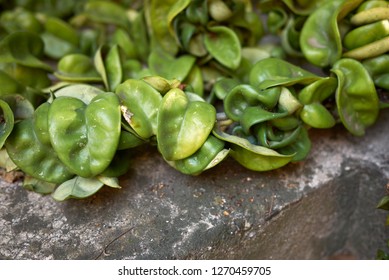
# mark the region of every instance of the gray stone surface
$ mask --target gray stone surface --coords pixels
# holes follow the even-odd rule
[[[379,248],[385,249],[385,240],[389,239],[389,230],[385,225],[386,212],[374,208],[384,194],[389,175],[389,149],[387,133],[389,129],[389,113],[382,114],[378,123],[361,138],[353,137],[341,127],[324,131],[310,130],[313,145],[312,151],[306,161],[271,172],[259,173],[246,170],[232,160],[228,160],[215,168],[195,177],[183,175],[169,167],[154,150],[138,151],[132,158],[132,170],[121,179],[122,189],[104,189],[92,197],[84,200],[72,200],[61,203],[56,202],[49,196],[42,196],[22,189],[19,183],[10,184],[1,179],[0,188],[0,259],[320,259],[335,258],[340,255],[360,259],[372,259]]]

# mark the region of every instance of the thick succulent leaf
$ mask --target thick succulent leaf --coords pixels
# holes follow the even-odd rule
[[[220,63],[228,68],[232,69],[236,69],[239,65],[241,60],[241,47],[239,39],[236,34],[233,30],[227,27],[223,26],[215,26],[213,27],[208,27],[208,31],[204,38],[204,43],[206,48],[211,56]]]
[[[116,186],[117,187],[119,183],[118,184],[118,179],[117,177],[121,176],[127,173],[130,167],[131,161],[132,163],[131,152],[128,150],[125,151],[121,150],[120,152],[118,149],[113,159],[110,164],[103,172],[96,176],[97,178],[107,185],[112,187]]]
[[[288,112],[280,112],[282,113],[272,112],[268,111],[258,106],[254,107],[249,107],[245,109],[240,119],[240,123],[242,127],[244,132],[247,134],[249,134],[251,127],[257,124],[276,119],[281,118],[282,118],[288,115]]]
[[[383,197],[380,201],[377,206],[377,208],[389,211],[389,195],[387,195]]]
[[[47,182],[47,181],[40,180],[36,178],[26,175],[23,181],[23,188],[38,193],[45,194],[49,194],[53,192],[57,186],[56,184]]]
[[[58,63],[57,67],[57,71],[54,73],[56,77],[63,81],[76,82],[101,82],[102,78],[96,70],[94,65],[90,57],[86,55],[82,54],[70,54],[61,58]]]
[[[2,121],[1,119],[0,128],[0,149],[2,148],[6,140],[11,133],[13,129],[14,125],[14,114],[8,103],[3,100],[0,99],[0,114]]]
[[[167,17],[167,23],[170,34],[176,38],[177,44],[180,40],[176,37],[176,35],[174,31],[174,21],[177,16],[183,11],[184,11],[191,2],[191,0],[177,0],[179,1],[174,1],[174,3],[170,8]]]
[[[232,88],[229,93],[225,96],[224,103],[224,110],[229,118],[235,121],[239,121],[243,113],[248,107],[257,106],[262,106],[271,109],[277,105],[281,92],[281,88],[277,87],[262,91],[250,85],[241,84],[243,85],[238,85]]]
[[[286,147],[294,143],[298,137],[302,128],[301,126],[298,126],[294,129],[290,131],[285,131],[274,133],[273,129],[270,125],[264,124],[259,124],[257,131],[257,137],[262,146],[277,150],[281,148]]]
[[[230,155],[242,165],[247,168],[251,170],[258,171],[266,171],[276,169],[281,167],[285,165],[290,162],[293,158],[295,154],[287,155],[283,155],[279,153],[274,150],[261,146],[255,145],[251,143],[246,139],[236,136],[228,134],[218,130],[214,130],[214,135],[220,139],[226,142],[230,143],[231,147]]]
[[[14,93],[19,93],[24,92],[25,88],[23,85],[7,73],[1,70],[0,71],[0,85],[1,83],[0,92],[0,96],[1,96]]]
[[[190,101],[186,94],[179,89],[171,89],[163,98],[159,110],[158,117],[157,138],[159,150],[166,160],[171,161],[183,159],[188,157],[195,153],[205,142],[215,123],[216,119],[216,109],[211,105],[202,101]]]
[[[211,94],[214,94],[218,99],[223,100],[224,100],[227,95],[234,87],[239,85],[239,81],[236,80],[231,78],[222,78],[218,80],[217,80],[213,86]]]
[[[102,45],[98,50],[95,55],[94,59],[94,63],[97,71],[101,76],[105,86],[108,91],[114,91],[118,85],[122,82],[123,74],[122,68],[122,64],[119,47],[117,45],[113,45],[111,48],[106,45]]]
[[[157,119],[159,107],[162,100],[161,94],[154,88],[144,81],[130,79],[121,84],[117,87],[116,92],[120,100],[122,113],[126,121],[131,127],[141,138],[147,139],[157,134]]]
[[[385,55],[378,56],[374,58],[367,59],[362,62],[363,66],[367,69],[369,73],[372,77],[376,86],[384,89],[389,90],[389,74],[387,70],[388,68],[389,70],[389,55],[385,53]]]
[[[176,54],[178,50],[178,46],[177,42],[174,37],[171,33],[169,29],[170,22],[176,13],[178,13],[183,7],[178,6],[182,1],[176,4],[177,0],[167,0],[163,1],[155,0],[150,0],[145,3],[146,17],[149,29],[151,33],[151,44],[153,49],[157,49],[159,48],[172,55]]]
[[[119,99],[114,93],[107,92],[94,97],[88,105],[79,99],[71,97],[60,97],[55,99],[50,106],[49,115],[49,130],[51,142],[54,149],[63,163],[76,174],[83,177],[92,177],[97,175],[104,171],[110,164],[115,154],[119,142],[121,125],[121,117]]]
[[[203,96],[204,92],[204,85],[203,76],[200,67],[195,64],[192,68],[188,75],[183,82],[183,84],[185,84],[191,87],[196,94],[200,96]]]
[[[100,89],[96,87],[86,84],[70,84],[60,88],[57,90],[53,89],[55,98],[62,97],[71,97],[76,98],[80,100],[86,104],[89,104],[92,100],[94,98],[99,94],[103,94],[105,92]]]
[[[198,149],[195,153],[188,157],[180,160],[167,162],[176,169],[185,174],[193,175],[197,175],[199,174],[208,168],[212,167],[221,162],[228,154],[228,150],[224,148],[224,142],[220,140],[214,136],[210,135],[199,150]]]
[[[290,63],[284,60],[276,58],[266,58],[261,60],[254,65],[250,73],[250,84],[261,89],[265,89],[270,87],[279,86],[290,86],[296,84],[301,84],[306,85],[311,83],[321,78],[320,77],[308,71]]]
[[[383,20],[368,24],[353,29],[344,36],[343,41],[343,45],[346,49],[350,50],[358,48],[381,39],[389,35],[389,23],[388,19]]]
[[[153,75],[158,75],[163,77],[167,79],[177,79],[183,81],[188,75],[191,71],[192,67],[193,67],[196,60],[194,56],[188,55],[183,55],[176,58],[172,56],[168,53],[160,50],[154,50],[150,55],[148,61],[149,66],[151,71]]]
[[[316,102],[322,102],[331,96],[335,94],[336,89],[337,85],[337,79],[333,77],[326,77],[318,80],[304,87],[298,94],[298,98],[301,103],[305,105]]]
[[[12,160],[22,171],[31,176],[44,181],[59,184],[73,177],[73,173],[60,161],[52,147],[40,141],[34,129],[33,119],[26,119],[15,124],[13,131],[7,139],[5,145],[9,156]]]
[[[308,130],[303,127],[302,126],[299,135],[295,141],[289,145],[285,147],[276,150],[283,154],[294,154],[292,161],[292,162],[301,161],[305,159],[308,155],[311,149],[312,144],[308,134]]]
[[[327,2],[322,5],[311,14],[306,21],[302,29],[300,39],[300,46],[305,57],[313,64],[322,67],[333,65],[337,60],[341,58],[342,52],[342,45],[338,23],[345,16],[359,5],[364,0],[335,0]]]
[[[63,201],[70,198],[85,198],[90,196],[94,194],[104,186],[104,183],[96,178],[85,178],[77,176],[61,184],[52,194],[53,198],[58,201]]]
[[[333,127],[336,123],[335,119],[325,106],[324,107],[321,103],[315,102],[317,103],[312,103],[304,106],[300,113],[300,117],[302,121],[303,121],[310,126],[316,128],[329,128]]]
[[[117,150],[124,150],[136,147],[141,145],[145,143],[145,141],[135,134],[125,130],[122,130],[121,133]]]
[[[180,87],[181,83],[179,80],[175,79],[169,80],[164,78],[160,76],[147,76],[141,79],[158,91],[161,95],[165,95],[170,89]]]
[[[12,94],[4,96],[1,99],[5,101],[9,106],[13,112],[15,121],[24,119],[31,118],[33,117],[35,108],[34,107],[32,103],[25,97],[21,95],[17,94]]]
[[[282,2],[286,4],[294,13],[301,15],[309,15],[327,1],[325,0],[306,1],[304,0],[297,1],[291,0],[283,0]]]
[[[44,21],[45,32],[41,34],[41,38],[43,39],[45,47],[44,51],[46,55],[50,57],[55,59],[59,59],[65,55],[69,54],[76,51],[78,47],[79,41],[79,37],[76,30],[68,23],[59,18],[49,17]]]
[[[14,171],[19,169],[18,167],[12,160],[9,156],[7,151],[6,148],[2,148],[4,149],[0,149],[0,167],[4,168],[6,172]]]
[[[116,188],[120,189],[122,187],[119,185],[119,181],[118,178],[114,177],[108,177],[99,175],[95,177],[101,182],[105,184],[104,185],[108,186],[112,188]]]
[[[331,70],[335,73],[338,79],[338,87],[336,91],[336,100],[339,116],[344,126],[354,135],[361,136],[365,134],[365,130],[375,122],[378,116],[379,110],[379,101],[374,84],[369,74],[360,62],[352,59],[344,58],[335,63],[335,64]]]
[[[18,9],[8,10],[4,9],[0,17],[0,25],[4,28],[7,33],[11,33],[23,30],[38,34],[43,30],[42,25],[33,12],[26,9],[16,8]]]
[[[52,68],[41,60],[39,59],[43,54],[44,45],[39,35],[33,33],[20,31],[8,35],[0,41],[0,63],[17,63],[26,66],[34,68],[38,68],[47,71],[52,71]]]
[[[129,20],[127,16],[125,8],[118,4],[114,2],[108,1],[102,1],[98,0],[96,1],[88,1],[85,6],[85,13],[89,19],[93,21],[98,22],[109,24],[113,24],[129,30]]]
[[[149,54],[151,48],[150,43],[149,35],[146,23],[144,12],[136,12],[132,17],[131,23],[130,34],[136,44],[135,45],[138,57],[138,59],[143,60],[141,61],[146,61]]]
[[[38,90],[43,89],[49,86],[52,82],[49,77],[47,71],[39,68],[31,67],[16,63],[8,63],[2,66],[2,70],[19,83],[26,88],[20,92],[13,92],[15,93],[26,93],[29,87],[31,89],[36,89]]]

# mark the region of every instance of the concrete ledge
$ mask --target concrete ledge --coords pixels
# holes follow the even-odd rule
[[[77,201],[55,202],[48,196],[43,196],[23,190],[18,183],[0,182],[0,259],[263,259],[318,259],[335,258],[340,254],[359,259],[373,259],[378,248],[385,248],[385,242],[389,237],[389,229],[385,227],[385,211],[374,209],[380,198],[384,195],[389,176],[389,148],[387,134],[389,130],[389,113],[381,114],[380,121],[361,138],[353,137],[340,127],[326,131],[310,131],[313,147],[309,158],[302,163],[292,164],[280,170],[263,173],[249,172],[231,159],[197,177],[182,175],[168,166],[154,150],[137,151],[133,158],[132,169],[122,180],[123,190],[105,189],[89,199]]]

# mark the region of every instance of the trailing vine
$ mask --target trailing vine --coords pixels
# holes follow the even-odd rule
[[[363,136],[376,121],[381,109],[388,107],[385,97],[389,88],[389,73],[388,36],[389,32],[388,1],[335,0],[329,1],[234,0],[124,1],[4,1],[0,1],[0,104],[2,119],[0,132],[1,162],[6,171],[21,170],[25,173],[24,187],[40,193],[51,193],[54,199],[82,198],[95,194],[103,185],[120,189],[119,177],[127,172],[130,160],[128,152],[142,145],[155,145],[166,163],[184,174],[197,175],[215,166],[230,156],[246,168],[257,171],[272,170],[306,158],[311,148],[309,129],[329,129],[340,123],[354,136]],[[320,73],[292,64],[292,58],[297,58],[311,69],[320,69]],[[267,44],[263,39],[270,34],[279,38],[279,43]]]

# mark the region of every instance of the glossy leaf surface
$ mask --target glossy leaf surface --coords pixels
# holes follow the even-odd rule
[[[115,94],[111,93],[103,93],[94,97],[88,105],[79,99],[71,97],[60,97],[54,100],[50,107],[49,114],[49,130],[51,142],[54,149],[63,163],[76,174],[83,177],[92,177],[102,172],[108,167],[114,156],[119,142],[121,118],[119,100]]]
[[[379,102],[376,90],[373,81],[366,70],[361,63],[355,60],[346,58],[338,61],[331,70],[337,75],[339,84],[336,93],[336,99],[339,115],[344,126],[354,135],[361,136],[365,134],[365,130],[376,121],[379,111]]]
[[[171,161],[183,159],[188,157],[195,153],[203,144],[212,130],[216,119],[216,111],[213,106],[203,101],[190,101],[184,92],[178,89],[171,89],[163,98],[159,110],[158,117],[157,138],[159,150],[165,159]]]

